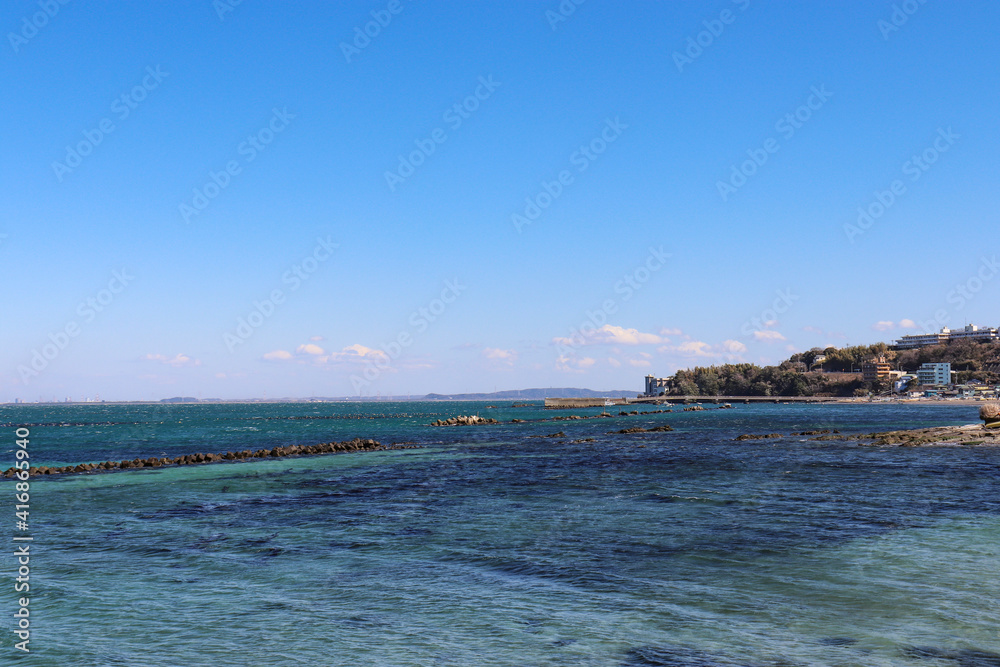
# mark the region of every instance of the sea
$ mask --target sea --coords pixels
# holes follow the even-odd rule
[[[0,480],[7,546],[0,557],[0,664],[70,666],[246,665],[525,666],[843,666],[986,667],[1000,665],[1000,450],[972,445],[915,448],[861,446],[855,441],[819,441],[792,432],[826,429],[849,433],[976,422],[974,405],[818,404],[734,404],[732,408],[622,415],[608,407],[609,417],[551,422],[558,415],[597,416],[603,408],[558,411],[507,402],[328,402],[324,403],[0,405],[0,470],[15,465],[17,427],[29,429],[29,460],[36,466],[232,451],[365,438],[417,448],[31,478],[28,529],[16,528],[14,480]],[[30,593],[14,593],[17,536],[30,536]],[[15,649],[18,599],[30,598],[30,653]],[[432,421],[470,414],[496,418],[499,424],[432,428]],[[674,431],[622,434],[619,429],[667,425]],[[779,439],[736,441],[737,435],[780,433]]]

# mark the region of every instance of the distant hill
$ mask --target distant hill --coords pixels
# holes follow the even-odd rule
[[[230,400],[214,398],[200,399],[193,397],[176,397],[161,399],[159,403],[261,403],[300,402],[387,401],[406,401],[495,400],[542,400],[546,398],[596,398],[633,397],[641,393],[635,390],[620,390],[598,391],[580,388],[531,388],[487,393],[442,394],[432,393],[420,397],[412,396],[383,396],[378,398],[369,396],[325,397],[292,397],[265,399],[238,399]]]
[[[634,390],[620,390],[600,391],[578,388],[530,388],[532,389],[513,390],[485,393],[452,394],[448,395],[432,393],[424,396],[416,400],[541,400],[545,398],[592,398],[634,396],[641,392]]]

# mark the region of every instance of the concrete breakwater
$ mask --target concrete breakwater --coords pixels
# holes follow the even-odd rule
[[[243,461],[253,459],[277,458],[338,453],[417,448],[419,445],[393,445],[385,446],[374,440],[356,438],[349,441],[321,443],[314,445],[294,445],[277,447],[270,449],[248,450],[220,453],[198,453],[171,458],[153,457],[139,459],[80,464],[73,466],[50,467],[46,466],[28,467],[29,476],[93,472],[161,467],[175,465],[194,465],[230,461]],[[14,477],[18,470],[12,467],[3,472],[4,477]]]

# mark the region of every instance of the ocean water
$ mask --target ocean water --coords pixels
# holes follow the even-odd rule
[[[693,666],[890,665],[981,667],[1000,663],[1000,450],[974,447],[875,448],[795,437],[736,443],[736,435],[827,428],[853,432],[977,421],[975,406],[737,405],[733,409],[626,416],[589,420],[432,429],[430,421],[462,414],[538,420],[569,413],[500,403],[415,403],[93,406],[0,406],[2,469],[14,464],[14,427],[28,425],[35,466],[317,443],[363,436],[422,448],[32,479],[31,486],[31,654],[13,651],[14,557],[4,556],[1,664],[42,665],[494,665]],[[608,431],[670,423],[674,432],[622,435]],[[10,506],[7,534],[15,535],[12,481],[4,480],[0,494]]]

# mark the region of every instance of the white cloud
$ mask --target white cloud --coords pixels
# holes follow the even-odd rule
[[[197,366],[201,366],[201,361],[190,357],[182,353],[179,353],[172,358],[159,354],[149,354],[145,355],[144,359],[157,362],[177,368],[184,367]]]
[[[617,359],[613,357],[609,357],[607,360],[609,364],[613,367],[617,368],[621,366],[621,362]]]
[[[747,347],[742,342],[730,339],[714,345],[703,341],[689,340],[674,346],[668,345],[657,348],[658,352],[666,354],[677,354],[689,357],[730,357],[738,357],[747,352]]]
[[[369,348],[360,344],[355,344],[346,347],[337,353],[331,353],[328,358],[330,361],[339,362],[351,362],[371,360],[389,360],[388,355],[381,350]]]
[[[756,340],[773,341],[783,341],[787,339],[779,332],[772,330],[759,330],[754,332],[754,336]]]
[[[482,352],[483,356],[489,359],[496,359],[513,360],[517,358],[517,352],[513,350],[509,350],[494,348],[485,348]]]
[[[322,348],[316,345],[312,344],[299,345],[295,352],[298,354],[306,354],[310,355],[319,356],[323,355],[325,352]]]
[[[721,348],[728,354],[735,355],[746,353],[748,349],[742,342],[735,340],[726,340],[721,344]]]
[[[481,353],[483,357],[497,364],[508,367],[512,366],[518,357],[518,353],[514,350],[510,350],[487,347],[483,349]]]
[[[898,324],[892,321],[880,321],[875,323],[871,328],[876,331],[884,332],[899,328],[902,329],[916,329],[920,327],[911,319],[904,318],[899,321]]]
[[[568,372],[582,372],[595,364],[596,360],[590,357],[578,358],[574,356],[559,356],[556,361],[556,368],[561,371]]]
[[[320,342],[324,340],[324,336],[313,336],[309,338],[311,339],[310,340],[314,342]]]
[[[283,361],[292,359],[293,355],[289,352],[284,350],[274,350],[263,355],[263,359],[271,361]]]
[[[642,368],[651,366],[650,362],[645,360],[629,359],[629,364],[634,367],[638,367]]]
[[[581,333],[574,338],[557,337],[553,339],[553,343],[574,347],[584,345],[611,344],[636,345],[645,344],[658,344],[666,341],[660,336],[655,334],[641,332],[635,329],[606,324],[585,336]]]
[[[699,341],[687,341],[676,347],[676,351],[682,354],[692,356],[716,356],[716,353],[712,349],[711,345],[707,343]]]

